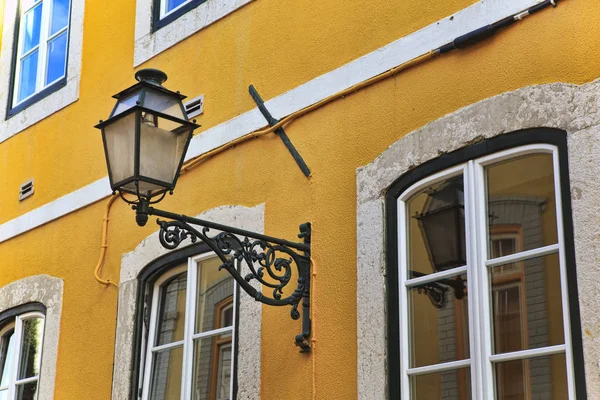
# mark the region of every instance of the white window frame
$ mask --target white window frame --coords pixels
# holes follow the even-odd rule
[[[69,10],[66,26],[62,28],[50,36],[50,20],[52,16],[52,10],[55,0],[35,0],[29,8],[20,10],[19,19],[20,23],[18,35],[18,42],[16,56],[14,60],[15,64],[15,72],[12,84],[13,90],[12,107],[15,107],[27,101],[39,93],[46,88],[51,86],[65,77],[67,73],[70,26],[71,18],[71,0],[69,0],[68,8]],[[48,43],[65,32],[67,36],[67,43],[65,51],[65,67],[62,76],[47,84],[45,82],[48,64]],[[20,88],[21,66],[21,61],[38,49],[38,60],[36,82],[35,90],[32,94],[20,101],[18,100]],[[24,18],[26,13],[38,6],[42,6],[39,43],[31,49],[25,54],[22,53],[24,42],[25,19]],[[24,1],[20,0],[21,4]]]
[[[43,322],[41,336],[44,338],[45,329],[45,314],[34,311],[22,314],[15,317],[15,321],[10,323],[0,331],[0,338],[9,330],[14,328],[13,336],[15,341],[13,343],[11,362],[8,369],[10,376],[6,387],[0,387],[0,390],[8,389],[8,394],[7,399],[15,399],[16,391],[17,386],[33,382],[37,382],[36,400],[39,396],[39,390],[40,370],[37,375],[28,378],[18,379],[17,374],[21,360],[22,355],[21,351],[23,323],[26,319],[41,318]],[[41,367],[44,340],[43,338],[40,347],[41,352],[37,355],[38,359],[37,362]]]
[[[194,334],[195,327],[197,297],[197,286],[198,272],[201,262],[217,257],[214,251],[189,258],[187,265],[174,268],[160,276],[160,278],[154,283],[147,342],[142,344],[145,349],[142,361],[143,368],[139,369],[143,372],[142,400],[148,400],[150,395],[153,353],[159,351],[182,346],[183,350],[181,400],[191,399],[192,393],[194,353],[194,340],[225,334],[232,335],[231,347],[235,350],[235,336],[237,308],[237,283],[233,280],[233,322],[232,326],[210,330]],[[157,346],[149,345],[155,343],[157,322],[160,298],[160,286],[170,278],[187,270],[186,302],[185,317],[184,339],[179,341]],[[235,359],[232,355],[230,393],[233,394]]]
[[[553,145],[538,144],[518,147],[475,159],[432,175],[416,183],[403,192],[397,200],[398,212],[399,312],[401,391],[402,399],[411,399],[410,377],[420,375],[470,367],[472,397],[478,399],[494,399],[496,395],[493,363],[565,353],[569,399],[576,400],[569,304],[566,269],[565,248],[558,149]],[[544,153],[553,155],[553,164],[558,243],[489,260],[487,244],[488,232],[486,209],[486,181],[484,168],[489,165],[527,155]],[[555,253],[559,255],[564,336],[564,344],[492,355],[492,324],[488,269],[503,264],[543,256]],[[406,228],[409,216],[407,203],[413,195],[430,186],[461,174],[464,176],[465,208],[465,225],[467,262],[465,266],[408,280],[408,238]],[[417,285],[464,273],[468,274],[467,284],[470,297],[468,304],[470,358],[422,367],[409,368],[411,351],[408,332],[409,328],[408,289]]]

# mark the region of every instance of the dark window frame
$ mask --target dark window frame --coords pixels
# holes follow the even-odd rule
[[[152,15],[152,33],[153,33],[166,26],[180,17],[185,14],[196,8],[201,4],[206,2],[208,0],[192,0],[188,3],[178,9],[170,14],[161,19],[160,16],[161,2],[167,0],[153,0]]]
[[[387,371],[388,400],[401,400],[400,379],[400,352],[398,266],[398,248],[397,199],[409,187],[427,177],[453,166],[484,156],[520,146],[532,144],[548,144],[556,146],[558,150],[565,249],[565,256],[567,268],[567,294],[569,301],[571,338],[576,395],[578,399],[587,399],[581,322],[580,316],[574,241],[568,159],[567,132],[553,128],[532,128],[504,134],[460,149],[426,162],[405,173],[389,186],[385,196],[385,236],[387,303]]]
[[[140,380],[140,371],[145,366],[141,364],[141,358],[146,349],[143,345],[144,321],[144,312],[147,306],[150,314],[150,302],[152,301],[154,284],[162,275],[186,262],[188,258],[212,251],[210,247],[204,243],[197,243],[172,252],[162,256],[152,261],[145,266],[138,275],[137,282],[137,296],[134,317],[135,322],[133,336],[133,353],[130,398],[137,399],[141,395],[142,383]],[[232,398],[237,398],[238,384],[238,364],[239,312],[235,316],[235,328],[233,334],[234,336],[233,359],[234,366],[232,379],[234,380]],[[240,300],[240,290],[238,290],[234,300],[237,308],[239,311]]]
[[[13,39],[13,49],[11,61],[9,88],[7,103],[6,108],[5,120],[8,120],[26,109],[59,90],[67,84],[71,34],[71,24],[72,8],[74,0],[70,0],[69,7],[69,19],[67,31],[67,47],[65,57],[65,73],[64,77],[50,85],[23,102],[13,107],[16,84],[15,80],[18,57],[18,48],[21,20],[21,0],[18,0],[18,4],[15,19],[15,31]]]
[[[32,302],[28,303],[25,303],[0,312],[0,329],[4,328],[8,324],[14,321],[17,316],[32,312],[38,312],[46,316],[47,308],[45,305],[39,302]]]

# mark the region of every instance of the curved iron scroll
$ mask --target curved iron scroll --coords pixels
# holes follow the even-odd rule
[[[188,238],[194,243],[200,240],[209,246],[223,262],[219,269],[224,269],[236,280],[240,287],[257,301],[274,306],[291,306],[290,312],[292,319],[297,320],[302,316],[302,333],[296,336],[295,341],[301,352],[311,351],[309,340],[311,331],[310,310],[310,223],[301,224],[299,238],[305,239],[303,243],[296,243],[268,236],[186,216],[167,212],[144,205],[138,204],[136,208],[137,214],[162,216],[171,220],[156,220],[160,227],[159,238],[161,245],[168,249],[175,249]],[[297,275],[297,285],[291,293],[285,289],[293,285],[292,278]],[[268,288],[263,292],[250,283],[253,281],[259,282],[263,288]],[[302,312],[298,309],[302,301]],[[247,272],[242,275],[243,268]]]

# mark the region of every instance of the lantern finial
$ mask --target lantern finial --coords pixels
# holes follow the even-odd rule
[[[140,82],[144,81],[156,85],[161,86],[163,82],[165,82],[168,78],[166,74],[162,71],[157,69],[151,68],[148,68],[137,71],[135,74],[135,79]]]

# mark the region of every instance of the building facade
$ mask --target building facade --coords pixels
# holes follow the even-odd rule
[[[600,9],[594,0],[329,1],[221,0],[0,0],[0,251],[0,399],[212,399],[455,399],[600,399],[600,322],[597,311],[600,295],[598,214],[600,135]],[[187,239],[173,250],[163,246],[153,217],[141,228],[130,205],[111,192],[98,120],[107,119],[116,103],[112,96],[135,83],[134,74],[144,68],[157,68],[169,75],[164,87],[187,95],[184,112],[199,125],[188,147],[184,169],[173,193],[156,207],[299,243],[299,225],[310,222],[310,351],[300,351],[294,340],[303,327],[289,306],[275,308],[256,301],[235,283],[209,245]],[[264,270],[266,286],[254,279],[249,284],[265,296],[273,296],[271,284],[286,273],[284,258],[278,268]],[[298,271],[294,271],[283,296],[294,291]],[[282,120],[283,131],[268,127]],[[244,275],[252,266],[238,265]]]

